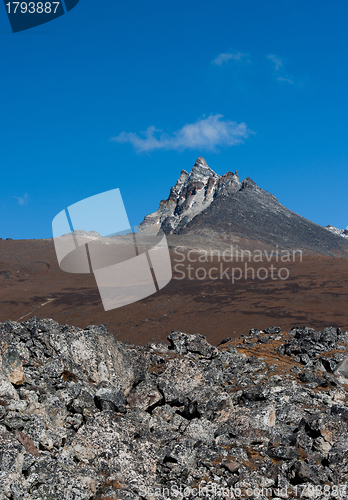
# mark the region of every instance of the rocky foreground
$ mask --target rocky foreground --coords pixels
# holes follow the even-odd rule
[[[144,347],[117,342],[104,326],[91,326],[84,330],[59,324],[52,320],[33,318],[20,324],[9,320],[0,325],[0,499],[46,500],[192,498],[346,498],[348,481],[348,333],[335,328],[327,328],[321,332],[308,328],[295,327],[286,334],[273,326],[263,331],[255,330],[237,340],[225,339],[219,347],[210,346],[203,336],[174,332],[168,337],[169,344],[151,343]]]

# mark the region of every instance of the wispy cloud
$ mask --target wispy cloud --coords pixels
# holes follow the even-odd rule
[[[294,80],[290,78],[286,77],[278,77],[275,79],[282,82],[286,82],[290,84],[294,84]]]
[[[20,206],[24,206],[28,205],[29,201],[30,201],[30,197],[29,197],[28,193],[25,193],[22,197],[14,196],[12,197],[15,198]]]
[[[254,133],[242,122],[238,124],[237,122],[223,119],[223,115],[217,114],[204,117],[193,123],[185,125],[171,135],[157,129],[153,126],[149,126],[147,130],[139,135],[136,133],[129,133],[123,132],[116,137],[112,138],[113,141],[121,143],[131,143],[137,152],[148,152],[161,149],[168,150],[200,149],[203,150],[216,150],[217,147],[222,146],[228,147],[242,143],[244,139],[248,138],[250,134]]]
[[[287,73],[284,69],[284,64],[282,59],[278,56],[274,54],[270,54],[266,56],[268,57],[267,58],[274,63],[274,69],[275,73],[274,75],[274,79],[280,82],[283,82],[291,84],[291,85],[295,85],[295,81],[293,77],[288,74]]]
[[[224,63],[229,61],[231,60],[238,61],[240,62],[247,54],[239,52],[234,52],[236,53],[221,53],[216,59],[211,62],[214,64],[220,66]]]
[[[300,86],[299,79],[288,73],[287,72],[285,67],[284,60],[279,56],[275,54],[269,54],[265,56],[272,64],[273,68],[274,75],[273,73],[274,80],[287,83],[291,85]],[[227,52],[219,54],[217,58],[212,61],[212,64],[219,66],[221,66],[230,61],[234,61],[245,65],[245,63],[250,63],[250,54],[241,52]],[[239,68],[241,65],[238,65]]]
[[[268,56],[267,54],[267,58],[273,62],[275,66],[275,70],[278,71],[283,67],[283,62],[281,58],[273,54],[269,54]]]

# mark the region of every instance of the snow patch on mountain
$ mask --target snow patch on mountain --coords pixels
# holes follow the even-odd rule
[[[330,225],[328,225],[323,227],[326,227],[324,228],[336,235],[344,237],[344,238],[348,238],[348,225],[346,229],[342,230]]]

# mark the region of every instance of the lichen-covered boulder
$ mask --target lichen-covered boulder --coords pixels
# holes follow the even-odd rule
[[[126,484],[135,484],[139,487],[144,484],[149,485],[156,482],[156,460],[159,450],[159,444],[148,435],[143,437],[139,434],[136,428],[128,419],[116,415],[110,411],[104,411],[89,420],[76,434],[71,444],[72,455],[80,462],[86,464],[92,463],[97,472],[107,471],[108,474],[120,474]]]

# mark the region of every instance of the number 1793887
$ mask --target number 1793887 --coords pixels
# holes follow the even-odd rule
[[[22,14],[29,13],[33,14],[36,13],[47,13],[45,14],[53,13],[55,14],[61,2],[30,2],[29,3],[25,2],[10,2],[6,4],[6,6],[9,14],[14,13],[14,14],[19,13],[24,13]]]

